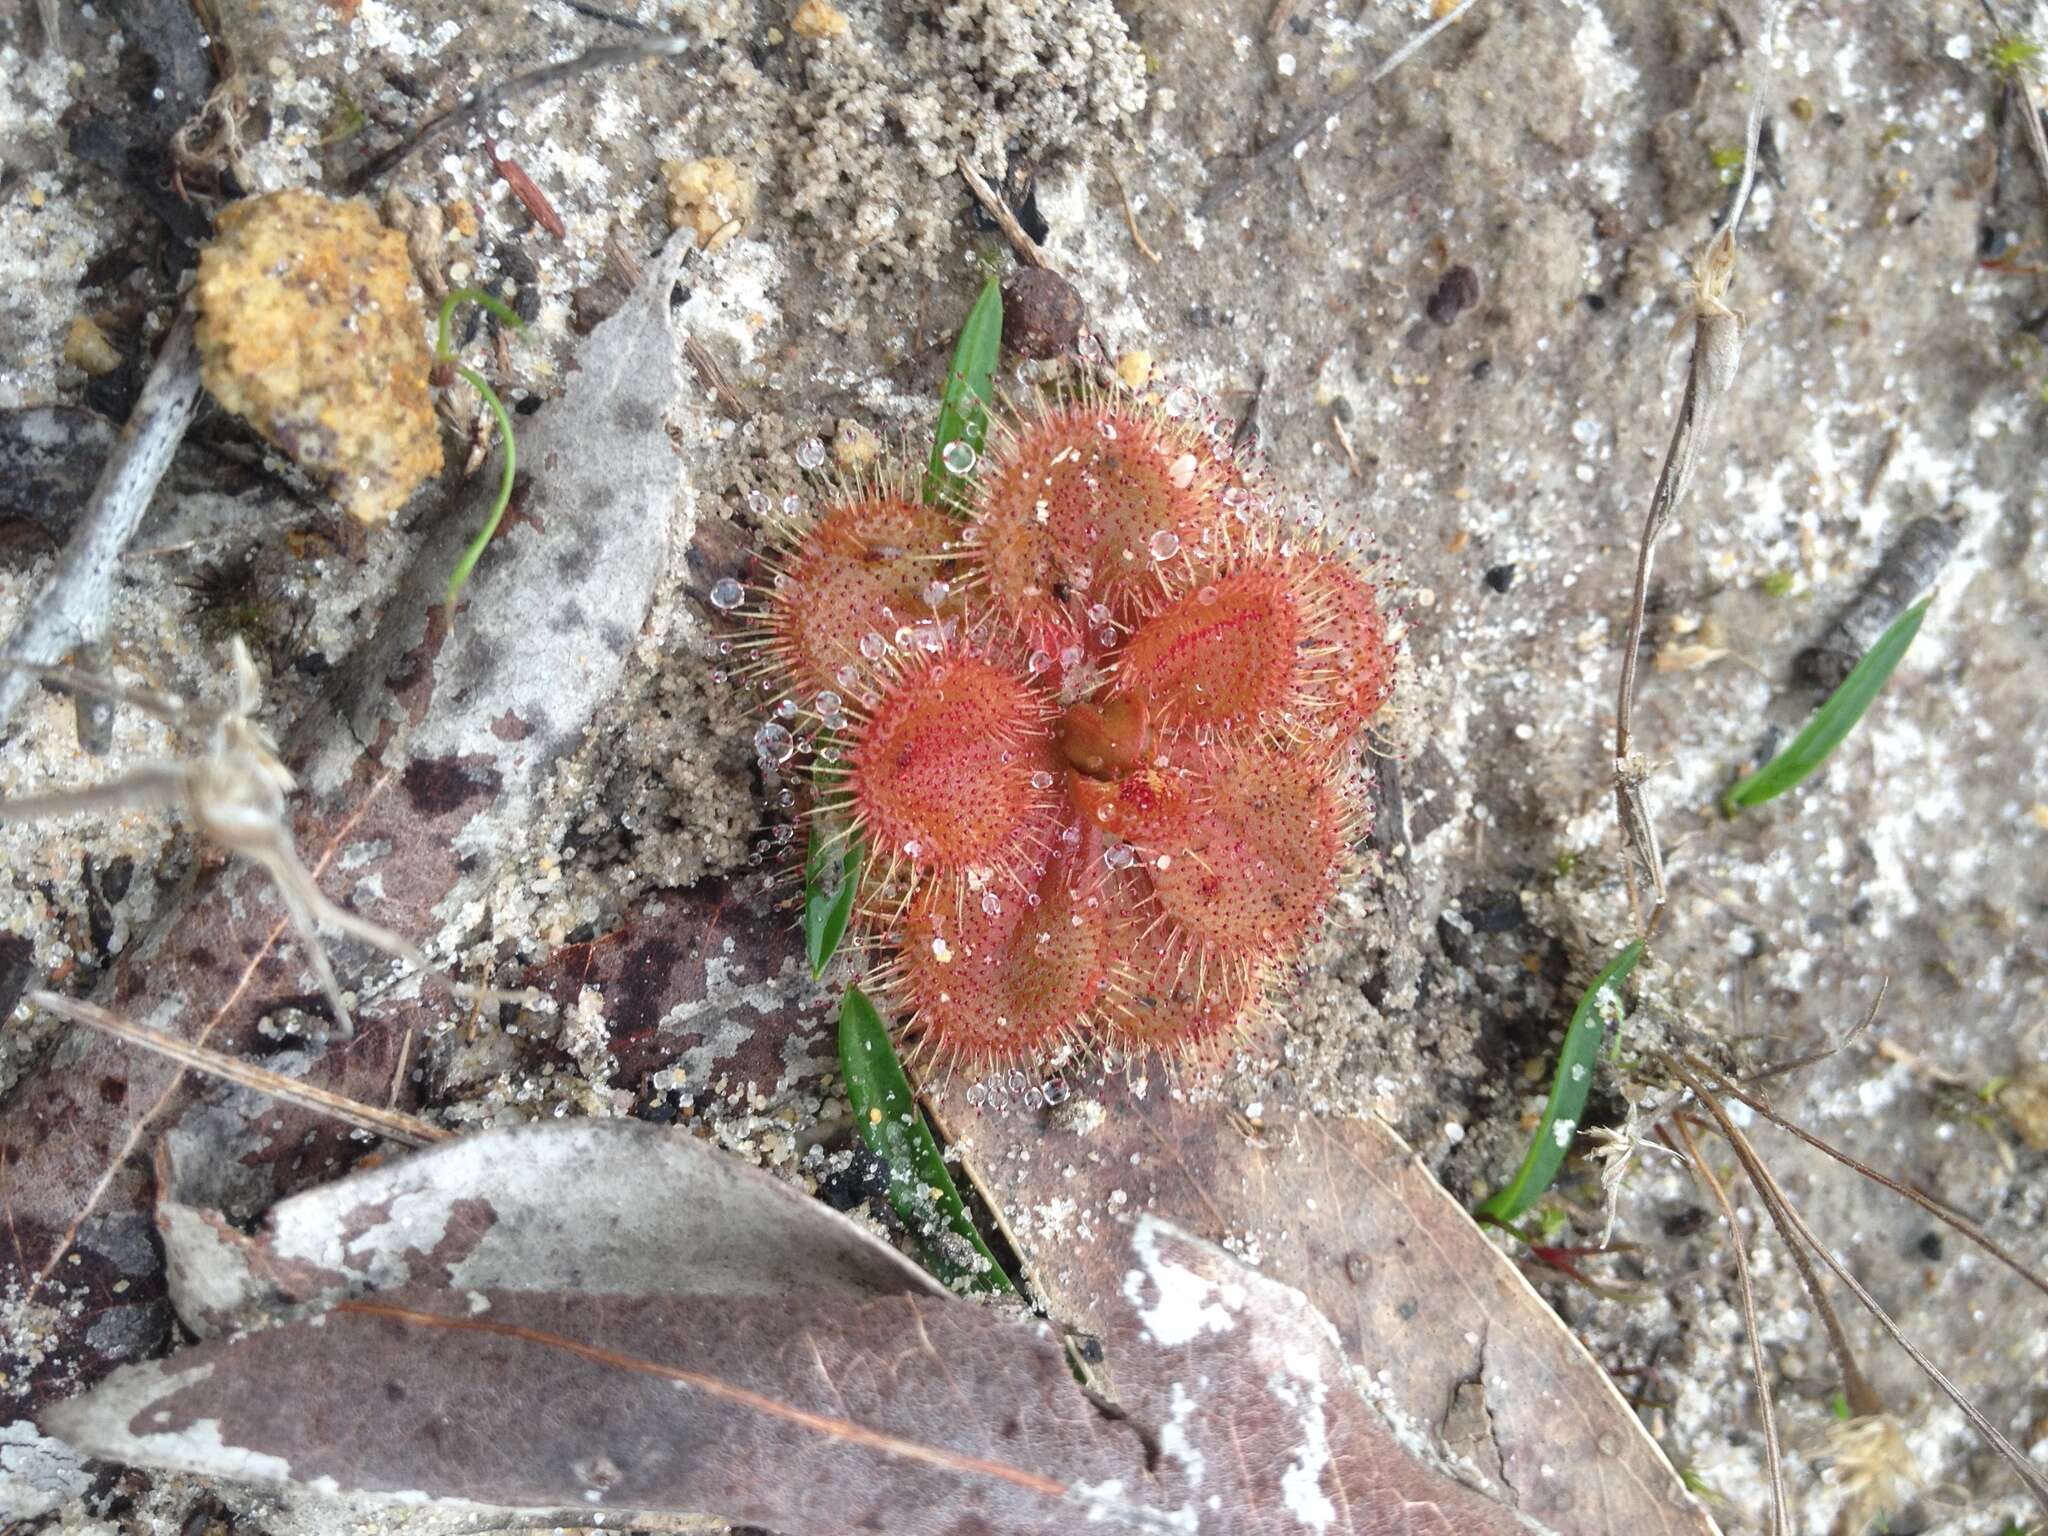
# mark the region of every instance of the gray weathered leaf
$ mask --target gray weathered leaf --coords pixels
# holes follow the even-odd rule
[[[267,1320],[285,1306],[411,1286],[467,1291],[570,1291],[679,1297],[713,1295],[770,1299],[829,1292],[855,1299],[892,1294],[944,1295],[943,1288],[898,1252],[850,1221],[819,1222],[817,1202],[700,1141],[635,1120],[529,1124],[479,1133],[362,1171],[283,1201],[269,1212],[255,1237],[241,1233],[216,1212],[166,1199],[157,1206],[172,1299],[182,1321],[202,1338]]]

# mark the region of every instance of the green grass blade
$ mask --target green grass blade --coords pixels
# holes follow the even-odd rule
[[[857,832],[838,837],[822,832],[818,817],[811,817],[805,867],[805,900],[803,924],[806,952],[814,980],[820,977],[840,944],[849,920],[863,862],[863,847]],[[841,870],[837,890],[827,895],[829,867],[836,853]]]
[[[455,309],[463,302],[476,303],[516,330],[524,332],[524,325],[515,312],[499,298],[479,288],[464,288],[449,292],[444,298],[439,311],[434,358],[436,362],[450,361],[453,356],[450,341],[451,320]]]
[[[496,533],[512,494],[516,464],[516,445],[510,417],[496,393],[480,374],[465,366],[456,365],[458,374],[475,388],[496,419],[503,445],[503,465],[499,491],[484,525],[465,551],[449,580],[445,603],[451,616],[458,598],[480,558]]]
[[[1793,788],[1817,770],[1855,726],[1886,683],[1917,634],[1932,598],[1913,606],[1895,620],[1823,704],[1796,738],[1759,771],[1735,783],[1722,798],[1723,812],[1731,817],[1742,809],[1760,805]]]
[[[888,1164],[890,1202],[920,1243],[928,1269],[954,1289],[1014,1295],[1015,1289],[974,1228],[920,1112],[886,1029],[872,1003],[858,987],[849,987],[841,1008],[839,1054],[846,1089],[863,1141]]]
[[[990,276],[963,326],[943,393],[933,452],[924,482],[923,499],[930,504],[956,504],[965,490],[965,478],[950,471],[942,458],[949,444],[964,442],[979,460],[983,450],[1001,339],[1003,311],[1000,280]]]
[[[451,620],[458,597],[497,530],[510,499],[514,483],[516,463],[515,440],[510,416],[494,390],[476,371],[456,363],[454,371],[475,389],[494,416],[505,449],[500,490],[485,524],[463,554],[448,583],[445,602]],[[438,364],[453,363],[450,331],[453,313],[462,302],[477,304],[522,333],[525,327],[515,312],[498,297],[476,287],[450,291],[443,299],[438,314],[434,360]]]
[[[1479,1217],[1504,1226],[1515,1221],[1547,1191],[1560,1169],[1592,1085],[1605,1027],[1604,1005],[1620,1006],[1620,987],[1644,954],[1644,941],[1639,939],[1628,945],[1603,969],[1577,1005],[1565,1035],[1545,1110],[1531,1145],[1512,1181],[1478,1208]]]

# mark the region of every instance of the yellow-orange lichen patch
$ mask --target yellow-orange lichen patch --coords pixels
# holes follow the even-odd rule
[[[383,225],[367,203],[286,190],[234,202],[221,211],[214,240],[201,252],[195,293],[204,382],[217,399],[306,469],[326,480],[337,500],[362,522],[383,522],[443,464],[430,390],[431,362],[404,237]]]

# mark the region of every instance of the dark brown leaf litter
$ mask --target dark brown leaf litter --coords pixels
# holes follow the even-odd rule
[[[338,671],[335,689],[286,749],[302,783],[294,831],[300,852],[331,889],[342,874],[368,917],[411,937],[434,936],[446,911],[488,886],[495,850],[513,845],[556,761],[576,747],[616,681],[661,571],[679,466],[659,422],[678,384],[668,299],[680,246],[663,256],[633,300],[588,340],[568,392],[521,428],[525,524],[494,541],[468,587],[452,633],[442,606],[445,580],[495,492],[497,475],[487,468],[430,534],[372,638]],[[299,1163],[294,1147],[311,1125],[281,1109],[216,1111],[174,1067],[102,1040],[70,1041],[9,1106],[8,1222],[0,1235],[0,1282],[32,1311],[37,1326],[4,1340],[0,1419],[11,1419],[155,1344],[162,1328],[100,1326],[102,1312],[140,1307],[152,1263],[96,1289],[86,1259],[99,1234],[125,1254],[128,1231],[145,1230],[149,1172],[140,1155],[157,1136],[188,1137],[214,1166],[236,1171],[235,1197],[257,1209],[325,1165]],[[265,1019],[283,1006],[303,1007],[310,988],[273,890],[247,866],[203,869],[181,914],[116,964],[96,1000],[235,1055],[262,1052]],[[387,1007],[378,1044],[329,1054],[326,1085],[382,1103],[405,1029],[437,1014]],[[508,717],[530,729],[504,733]]]
[[[1099,1104],[1079,1095],[1050,1116],[980,1116],[950,1089],[940,1107],[968,1166],[1009,1220],[1027,1272],[1053,1319],[1084,1336],[1099,1336],[1118,1313],[1126,1272],[1106,1233],[1119,1215],[1151,1212],[1255,1259],[1270,1281],[1296,1286],[1334,1324],[1345,1357],[1375,1385],[1374,1400],[1394,1423],[1427,1442],[1459,1445],[1486,1474],[1489,1488],[1525,1515],[1576,1532],[1623,1536],[1710,1536],[1714,1529],[1593,1358],[1394,1133],[1373,1119],[1337,1120],[1269,1114],[1258,1127],[1159,1088],[1139,1097],[1112,1083]],[[1104,1368],[1113,1394],[1123,1391],[1113,1354]]]
[[[210,227],[204,212],[181,194],[172,139],[200,111],[215,83],[208,38],[188,0],[128,0],[116,12],[125,39],[122,105],[117,110],[82,109],[66,123],[70,151],[112,177],[162,224],[172,238],[172,264],[179,269],[189,265]]]
[[[451,1501],[517,1523],[706,1512],[790,1533],[890,1530],[900,1536],[1032,1536],[1087,1527],[1155,1532],[1518,1533],[1531,1529],[1500,1504],[1455,1482],[1422,1447],[1400,1442],[1358,1392],[1330,1325],[1297,1293],[1150,1215],[1101,1234],[1100,1256],[1120,1279],[1096,1312],[1097,1342],[1120,1399],[1110,1411],[1076,1386],[1051,1330],[949,1296],[864,1231],[749,1165],[699,1142],[628,1122],[530,1126],[455,1142],[285,1203],[252,1241],[174,1207],[164,1229],[188,1318],[204,1332],[314,1294],[332,1304],[120,1373],[94,1393],[46,1412],[43,1427],[95,1455],[346,1499],[355,1516]]]

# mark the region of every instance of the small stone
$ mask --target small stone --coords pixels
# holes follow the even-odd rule
[[[384,226],[367,203],[293,190],[244,199],[221,210],[215,238],[201,254],[195,291],[199,313],[196,332],[206,386],[216,399],[308,470],[329,480],[337,499],[362,523],[382,522],[442,466],[442,448],[429,386],[430,357],[404,236]]]
[[[1024,267],[1011,274],[1003,284],[1003,344],[1010,352],[1027,359],[1048,359],[1062,354],[1075,345],[1086,310],[1078,292],[1060,275],[1037,267]]]
[[[1150,378],[1153,368],[1153,358],[1151,353],[1144,349],[1133,349],[1123,354],[1117,362],[1116,371],[1126,386],[1135,391],[1143,388]]]
[[[791,17],[791,30],[798,36],[815,41],[826,41],[848,35],[850,27],[849,19],[828,0],[803,0]]]
[[[1512,563],[1504,563],[1488,570],[1483,578],[1486,585],[1496,593],[1504,594],[1510,590],[1516,574],[1517,566]]]
[[[716,249],[744,228],[755,212],[755,194],[751,181],[744,178],[733,161],[714,155],[685,162],[672,160],[662,162],[662,173],[667,192],[667,213],[672,229],[691,228],[701,249]]]
[[[1438,325],[1448,326],[1466,309],[1479,301],[1481,290],[1476,273],[1468,266],[1456,265],[1446,271],[1425,306],[1428,317]]]
[[[113,372],[122,365],[121,355],[97,324],[88,315],[80,314],[75,316],[66,334],[63,350],[64,360],[95,377]]]
[[[431,298],[440,298],[448,291],[443,269],[448,262],[445,240],[445,217],[440,205],[432,202],[416,202],[394,186],[386,192],[382,211],[385,222],[405,235],[409,254],[422,287]]]

